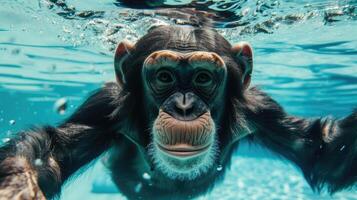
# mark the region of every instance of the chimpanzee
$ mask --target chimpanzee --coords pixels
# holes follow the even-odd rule
[[[212,28],[181,25],[172,26],[162,25],[153,28],[133,45],[125,41],[120,43],[115,52],[115,64],[116,83],[109,83],[89,97],[77,111],[59,126],[45,126],[20,133],[0,148],[0,199],[44,199],[58,196],[62,184],[77,170],[106,152],[109,156],[107,166],[111,171],[113,180],[121,192],[130,199],[183,199],[189,199],[209,191],[223,176],[230,163],[233,150],[237,148],[239,140],[246,137],[263,145],[297,165],[312,188],[317,191],[326,187],[331,193],[353,186],[357,179],[357,110],[347,117],[342,119],[325,118],[305,119],[288,115],[279,104],[266,94],[255,87],[249,87],[253,65],[253,55],[251,46],[243,41],[233,46]],[[152,178],[144,183],[139,193],[135,192],[135,185],[142,180],[143,173]],[[216,169],[222,166],[222,170]]]

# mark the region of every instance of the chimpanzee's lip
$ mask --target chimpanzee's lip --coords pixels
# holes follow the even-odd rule
[[[182,157],[188,157],[197,155],[203,152],[207,151],[210,146],[210,144],[208,144],[204,146],[194,146],[186,144],[167,145],[162,145],[158,143],[157,144],[158,148],[164,152],[173,156]]]
[[[194,121],[200,118],[204,115],[208,115],[211,116],[210,112],[208,111],[203,112],[198,114],[192,114],[191,116],[187,116],[183,117],[179,115],[174,115],[168,112],[161,109],[160,112],[162,112],[172,117],[172,119],[176,120],[180,122],[185,122]]]

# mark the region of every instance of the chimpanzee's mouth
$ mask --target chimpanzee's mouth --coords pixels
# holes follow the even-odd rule
[[[172,156],[179,157],[188,157],[195,156],[207,151],[209,149],[210,145],[211,144],[208,144],[204,146],[194,146],[186,144],[169,145],[171,146],[165,145],[165,146],[158,143],[157,144],[157,145],[161,151],[162,151]]]

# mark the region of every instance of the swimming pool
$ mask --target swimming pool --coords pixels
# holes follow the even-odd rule
[[[113,1],[66,1],[68,6],[43,0],[35,1],[16,1],[4,0],[0,8],[0,130],[3,143],[12,135],[34,124],[55,124],[68,117],[90,92],[108,81],[114,81],[113,58],[113,49],[118,41],[125,39],[135,42],[153,23],[176,23],[170,18],[151,14],[149,10],[136,10],[124,8]],[[213,10],[234,10],[239,18],[233,17],[216,25],[218,30],[233,43],[242,40],[250,41],[255,50],[255,66],[253,74],[253,84],[258,85],[285,107],[289,113],[306,117],[333,115],[339,117],[347,115],[357,104],[357,35],[356,12],[357,1],[232,1],[226,4],[214,4],[209,7]],[[357,199],[357,188],[337,193],[331,197],[326,193],[319,194],[313,193],[297,169],[286,161],[279,160],[275,155],[254,146],[242,145],[235,154],[231,168],[223,182],[215,187],[212,192],[197,199]],[[61,199],[126,199],[115,188],[101,162],[97,161],[75,180],[68,183],[64,188]],[[58,112],[54,105],[66,101],[68,106],[63,113]]]

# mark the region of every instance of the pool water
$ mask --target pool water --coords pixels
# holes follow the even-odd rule
[[[92,90],[99,88],[106,82],[115,80],[113,66],[113,50],[117,42],[126,39],[135,42],[153,24],[172,24],[177,22],[169,17],[154,14],[156,7],[141,6],[143,9],[129,8],[115,0],[96,1],[92,0],[81,1],[67,0],[66,5],[54,0],[27,1],[23,0],[2,0],[0,6],[0,140],[4,142],[19,131],[36,125],[57,124],[66,118],[82,103]],[[309,117],[332,115],[338,117],[342,117],[350,113],[357,105],[357,0],[341,0],[311,1],[305,0],[251,1],[213,1],[206,6],[207,11],[222,13],[229,17],[216,21],[215,28],[233,43],[243,40],[250,42],[255,49],[254,62],[253,84],[259,86],[285,107],[289,113],[300,116]],[[232,159],[232,165],[223,182],[219,184],[209,193],[196,199],[357,199],[357,186],[331,196],[324,192],[320,194],[314,193],[309,187],[298,170],[293,165],[260,147],[243,143]],[[103,166],[99,158],[64,186],[61,199],[66,200],[87,199],[85,200],[126,199],[117,190],[111,181],[108,172]],[[184,5],[192,1],[160,1],[156,5],[166,8]],[[68,106],[60,111],[57,105],[65,101]]]

